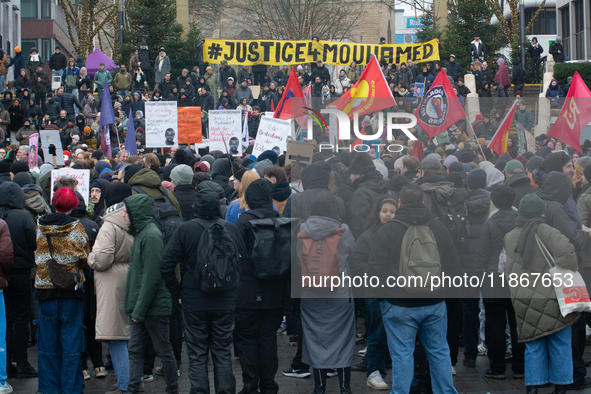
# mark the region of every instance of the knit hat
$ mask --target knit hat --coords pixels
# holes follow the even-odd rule
[[[98,162],[97,163],[95,166],[95,171],[100,174],[105,168],[108,168],[110,170],[112,169],[109,161],[105,160],[102,160]]]
[[[125,166],[124,179],[124,183],[128,183],[131,178],[138,172],[142,170],[142,169],[141,165],[133,164],[126,167]]]
[[[474,161],[474,158],[471,152],[465,151],[459,157],[459,161],[462,163],[469,163]]]
[[[524,196],[520,201],[518,210],[520,215],[528,219],[535,218],[540,216],[546,213],[546,206],[542,199],[536,195],[531,193]]]
[[[419,166],[418,169],[422,169],[441,170],[441,158],[442,157],[437,154],[433,153],[428,155],[421,161]]]
[[[478,140],[479,144],[481,144],[483,146],[487,145],[486,144],[486,140],[483,138],[479,138]]]
[[[14,49],[15,53],[17,53],[21,52],[21,48],[20,46],[16,46]]]
[[[12,181],[22,187],[23,186],[27,184],[31,184],[32,183],[31,178],[28,172],[20,172],[14,176]]]
[[[297,71],[303,71],[303,67],[300,65],[297,66]]]
[[[215,160],[215,159],[212,155],[208,154],[201,157],[201,162],[205,161],[206,162],[209,164],[209,168],[211,168],[212,167]]]
[[[465,172],[469,172],[473,169],[470,164],[462,164],[463,171]]]
[[[177,186],[190,184],[192,183],[193,173],[192,168],[185,164],[180,164],[173,168],[170,175],[171,181]]]
[[[468,174],[466,178],[466,186],[471,190],[482,189],[486,188],[487,175],[485,171],[479,168],[475,169],[472,169]]]
[[[512,207],[514,199],[515,199],[516,193],[512,188],[502,185],[498,185],[492,189],[491,194],[491,199],[493,203],[497,208],[502,209],[509,209]]]
[[[276,152],[272,150],[268,150],[263,152],[258,156],[257,161],[260,162],[266,159],[269,159],[273,164],[277,164],[278,156]]]
[[[116,102],[114,105],[114,109],[119,108],[122,106],[120,102]]]
[[[102,151],[99,149],[98,149],[92,153],[91,157],[95,159],[100,160],[102,159],[104,155]]]
[[[525,172],[523,165],[520,161],[516,160],[510,160],[510,162],[509,160],[505,166],[504,171],[504,172],[511,175],[520,174]]]
[[[540,156],[535,156],[528,160],[526,166],[529,172],[533,172],[533,171],[541,166],[544,160],[544,158]]]
[[[455,155],[451,155],[447,157],[444,162],[444,166],[449,168],[452,163],[458,162],[458,160],[456,156]]]
[[[240,182],[243,176],[248,170],[246,168],[242,168],[240,169],[234,173],[234,178]]]
[[[205,173],[209,172],[209,164],[205,161],[199,161],[195,163],[194,168],[194,172],[196,173],[201,172]]]
[[[111,184],[107,189],[105,199],[107,208],[108,207],[112,206],[121,202],[126,198],[132,195],[131,187],[124,183],[120,182],[116,182]]]
[[[449,172],[456,172],[460,173],[465,171],[464,170],[462,164],[458,162],[453,162],[449,167]]]
[[[27,172],[29,171],[29,167],[27,162],[23,161],[15,161],[10,167],[10,172],[15,175],[21,172]]]
[[[349,174],[366,174],[373,170],[375,170],[375,166],[371,158],[368,153],[364,152],[358,152],[355,156],[351,161],[349,168]]]
[[[4,159],[0,161],[0,173],[8,173],[10,172],[10,168],[13,163],[13,160],[8,159]]]

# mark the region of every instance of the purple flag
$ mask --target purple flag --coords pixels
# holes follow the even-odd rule
[[[134,124],[132,116],[132,112],[130,108],[127,132],[125,143],[125,149],[129,152],[130,156],[137,155],[137,148],[135,132],[134,128]]]
[[[99,124],[99,130],[101,141],[101,147],[104,153],[108,158],[112,158],[110,135],[110,131],[108,126],[115,123],[114,113],[110,97],[108,86],[108,81],[106,73],[105,78],[103,86],[103,92],[101,106],[101,114]]]

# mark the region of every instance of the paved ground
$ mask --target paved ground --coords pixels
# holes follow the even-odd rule
[[[484,378],[484,373],[488,366],[488,359],[484,357],[478,357],[476,368],[470,369],[466,368],[461,365],[462,352],[460,351],[460,362],[457,367],[458,374],[454,378],[455,386],[460,393],[476,393],[525,394],[525,390],[523,380],[514,380],[509,366],[506,380],[500,381]],[[280,393],[295,394],[310,394],[313,389],[313,381],[310,377],[306,379],[286,378],[280,372],[290,366],[291,359],[295,352],[295,347],[289,345],[289,337],[281,334],[278,338],[279,369],[276,379],[280,387]],[[86,382],[85,393],[92,394],[102,394],[110,389],[116,381],[113,371],[109,371],[107,379],[97,379],[93,377]],[[13,386],[15,393],[35,394],[37,387],[37,379],[9,379],[9,383]],[[352,393],[357,394],[363,394],[378,393],[366,387],[365,382],[365,373],[352,371]],[[165,387],[164,377],[155,376],[155,382],[145,384],[147,393],[164,393]],[[181,393],[190,393],[190,384],[187,377],[188,362],[185,353],[181,370]],[[242,388],[240,364],[237,359],[234,363],[234,371],[237,381],[237,392]],[[329,379],[327,386],[327,393],[337,393],[338,381],[336,377]],[[29,360],[33,366],[37,367],[37,353],[35,348],[29,348]],[[576,391],[570,391],[569,394],[591,394],[591,389]],[[540,389],[540,394],[549,394],[553,388]],[[210,367],[210,377],[211,391],[213,392],[213,379]],[[587,357],[591,357],[591,348],[587,345]],[[361,349],[363,345],[356,345],[356,352]],[[390,384],[392,379],[385,380]],[[591,369],[587,369],[590,377]],[[160,365],[157,359],[156,365]]]

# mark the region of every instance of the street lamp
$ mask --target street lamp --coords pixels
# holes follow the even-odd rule
[[[520,0],[519,6],[520,18],[520,41],[521,55],[521,64],[524,69],[525,69],[525,48],[524,44],[525,40],[525,21],[524,4],[524,0]]]

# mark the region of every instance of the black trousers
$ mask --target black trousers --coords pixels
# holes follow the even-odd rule
[[[458,357],[459,339],[462,326],[463,315],[461,301],[459,298],[450,298],[445,300],[447,308],[448,319],[447,320],[447,340],[450,351],[450,357],[452,366],[457,365]]]
[[[182,309],[178,302],[173,301],[173,305],[172,314],[170,317],[170,341],[173,348],[174,353],[177,364],[177,368],[180,370],[182,349],[183,323]]]
[[[243,383],[242,394],[250,394],[258,392],[262,394],[278,394],[279,387],[274,378],[278,368],[277,347],[277,341],[276,337],[277,331],[282,322],[283,308],[266,310],[246,309],[235,309],[235,325],[236,345],[239,349]]]
[[[531,59],[530,57],[530,62],[532,69],[532,82],[541,81],[540,76],[540,58],[538,57],[532,57]]]
[[[234,394],[236,390],[236,383],[232,368],[232,359],[231,350],[233,343],[232,335],[234,328],[234,311],[191,311],[183,310],[183,322],[186,335],[187,351],[189,359],[189,379],[191,383],[191,389],[190,394],[209,394],[210,390],[207,365],[210,351],[212,357],[214,372],[215,394]]]
[[[253,83],[254,85],[258,85],[262,87],[265,82],[265,76],[266,72],[254,72],[253,75],[254,80]]]
[[[490,369],[496,373],[505,373],[505,354],[506,350],[505,331],[507,320],[508,319],[511,334],[512,354],[513,358],[512,365],[512,371],[516,374],[524,374],[524,361],[525,343],[519,343],[516,328],[516,321],[515,312],[512,304],[511,299],[495,299],[495,301],[484,299],[485,313],[485,340],[488,351],[488,355],[490,363]]]
[[[86,341],[86,350],[82,354],[83,370],[88,370],[88,361],[87,359],[89,355],[94,368],[104,367],[104,363],[102,355],[102,343],[95,339],[96,335],[95,330],[96,320],[87,318],[84,318],[85,331]]]
[[[37,105],[42,108],[45,104],[46,100],[46,92],[42,92],[36,91],[35,94],[35,100]]]
[[[587,375],[587,372],[584,363],[583,358],[586,342],[585,316],[581,316],[571,327],[572,331],[572,338],[571,342],[573,366],[573,385],[581,384]]]
[[[29,323],[31,310],[32,291],[30,274],[9,274],[7,278],[9,286],[4,291],[6,314],[6,351],[7,363],[14,362],[19,364],[28,362],[27,353],[27,349],[30,333],[30,327]]]
[[[300,300],[300,298],[292,299],[292,317],[295,324],[296,331],[297,337],[297,348],[295,356],[292,360],[291,367],[294,369],[302,369],[308,371],[309,367],[306,363],[302,362],[302,337],[303,339],[302,328],[301,313],[300,304]]]

